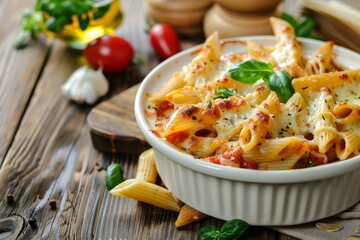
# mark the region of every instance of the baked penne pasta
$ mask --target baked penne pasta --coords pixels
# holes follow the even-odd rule
[[[336,68],[333,63],[333,47],[334,43],[331,41],[327,41],[321,48],[317,50],[307,62],[305,68],[306,74],[309,75],[319,74],[323,73],[332,72],[336,71]]]
[[[338,134],[338,138],[336,140],[336,152],[337,156],[340,160],[344,160],[350,157],[354,156],[359,155],[360,149],[360,133],[358,132],[350,132],[346,131],[348,132],[341,132]]]
[[[304,68],[302,58],[301,45],[297,42],[295,32],[292,26],[287,22],[279,18],[271,17],[270,22],[273,28],[273,30],[277,40],[277,42],[275,46],[275,50],[270,54],[274,59],[277,67],[281,69],[286,71],[292,77],[297,77],[305,75],[303,68]]]
[[[261,142],[264,141],[266,136],[270,130],[273,126],[272,117],[269,115],[272,114],[277,115],[280,111],[280,102],[278,98],[274,92],[271,92],[266,100],[257,107],[253,113],[249,118],[243,125],[240,135],[239,142],[241,147],[244,151],[248,151],[252,149]]]
[[[313,116],[310,120],[313,126],[314,143],[317,144],[320,153],[325,153],[329,151],[333,146],[338,133],[336,126],[335,118],[331,112],[335,104],[333,96],[329,90],[323,87],[319,96],[315,101],[315,102],[319,103],[314,105],[317,109],[318,113]]]
[[[194,158],[226,166],[263,169],[292,169],[324,164],[334,161],[347,159],[360,154],[358,138],[360,130],[360,69],[339,69],[333,59],[333,42],[329,41],[320,46],[310,57],[303,55],[301,47],[296,38],[294,29],[286,22],[277,18],[270,19],[277,42],[271,46],[263,46],[253,41],[247,41],[248,53],[236,53],[224,52],[216,34],[210,35],[196,57],[179,72],[177,76],[183,76],[184,86],[168,89],[165,85],[162,89],[163,93],[160,101],[149,98],[150,109],[144,111],[154,123],[153,132],[161,138],[165,139],[180,150],[193,155]],[[233,67],[250,59],[263,61],[265,66],[272,64],[273,72],[284,71],[290,76],[291,89],[285,81],[278,76],[272,79],[279,85],[274,88],[264,76],[272,71],[266,68],[267,73],[260,79],[242,81],[232,74]],[[278,94],[280,90],[292,91],[286,102],[282,102],[284,98]],[[246,68],[244,76],[256,76]],[[260,66],[251,65],[255,69]]]

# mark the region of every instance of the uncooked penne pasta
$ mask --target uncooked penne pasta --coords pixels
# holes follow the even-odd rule
[[[157,173],[154,155],[153,150],[152,148],[147,150],[140,154],[138,161],[138,166],[135,179],[136,178],[138,180],[147,182],[151,183],[155,183],[157,179]]]
[[[135,179],[128,179],[118,185],[109,192],[115,196],[119,196],[133,199],[139,201],[147,203],[155,206],[173,211],[179,212],[180,210],[178,203],[169,190],[149,182],[142,181]]]
[[[181,227],[184,226],[193,222],[200,221],[200,220],[205,218],[208,217],[207,215],[200,212],[185,204],[185,205],[181,207],[178,217],[175,223],[176,228],[177,227]]]

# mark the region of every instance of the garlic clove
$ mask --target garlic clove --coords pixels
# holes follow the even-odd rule
[[[93,104],[99,98],[105,95],[109,90],[109,86],[108,82],[103,74],[101,70],[94,70],[86,66],[82,66],[76,70],[62,86],[61,89],[62,95],[78,103],[86,102],[88,104]]]

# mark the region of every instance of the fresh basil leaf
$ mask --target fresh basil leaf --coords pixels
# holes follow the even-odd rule
[[[296,30],[298,29],[299,25],[298,21],[291,15],[287,13],[286,14],[285,12],[281,14],[281,19],[282,19],[286,21]]]
[[[75,15],[79,15],[85,13],[90,10],[92,9],[92,5],[87,3],[88,2],[72,0],[66,0],[68,1],[63,1],[61,4],[62,8],[66,9],[67,10],[69,14]]]
[[[312,19],[308,17],[305,16],[301,18],[299,22],[299,27],[297,28],[296,35],[300,37],[309,37],[312,32],[315,26],[315,21]]]
[[[269,88],[277,93],[278,97],[284,102],[286,103],[291,96],[293,95],[295,91],[293,87],[291,82],[292,82],[290,77],[286,71],[280,70],[281,71],[276,71],[270,78],[268,84]]]
[[[234,240],[239,239],[244,232],[248,229],[249,225],[248,223],[242,220],[238,219],[234,219],[224,223],[222,227],[220,229],[220,239],[225,240]]]
[[[228,98],[235,95],[236,94],[227,88],[223,86],[218,90],[215,90],[215,94],[219,97],[216,98]]]
[[[236,65],[228,70],[228,75],[233,79],[241,82],[246,83],[252,84],[261,79],[265,80],[263,81],[268,81],[270,75],[274,73],[273,67],[271,64],[256,60],[248,60]]]
[[[65,25],[67,21],[67,18],[65,17],[59,17],[57,18],[53,17],[49,17],[45,22],[45,26],[49,31],[56,32],[61,32]]]
[[[200,228],[198,232],[198,234],[201,240],[212,240],[219,239],[220,231],[215,226],[211,225],[207,225],[205,226]]]
[[[41,3],[42,5],[41,0],[38,0],[35,4],[34,9],[37,11],[41,11]]]
[[[119,184],[120,183],[124,181],[123,174],[123,172],[120,164],[116,163],[112,163],[114,164],[109,165],[106,172],[105,183],[106,181],[106,186],[109,191]]]

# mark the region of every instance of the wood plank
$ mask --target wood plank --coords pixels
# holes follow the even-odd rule
[[[36,0],[29,1],[0,1],[0,35],[0,50],[1,54],[0,63],[0,126],[4,126],[0,128],[0,166],[1,166],[5,155],[9,147],[14,136],[14,133],[20,122],[40,73],[50,48],[48,43],[43,37],[41,41],[31,43],[31,47],[18,51],[13,48],[14,41],[20,29],[20,19],[24,8],[32,8]]]

